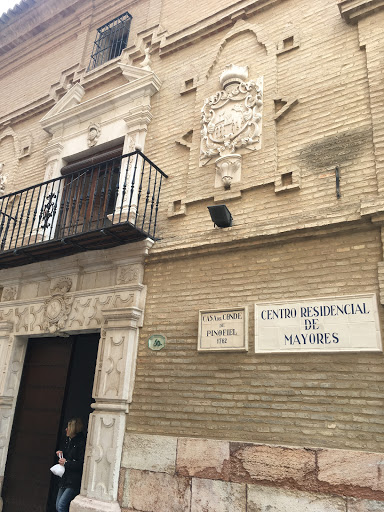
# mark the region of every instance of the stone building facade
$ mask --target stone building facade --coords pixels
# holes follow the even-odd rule
[[[384,512],[383,399],[384,363],[382,351],[384,288],[383,237],[384,209],[384,2],[377,0],[248,0],[233,1],[139,0],[106,2],[82,0],[26,0],[0,18],[0,184],[2,197],[62,176],[63,167],[120,144],[124,155],[139,149],[165,173],[159,202],[156,236],[108,248],[82,251],[17,263],[24,250],[0,254],[0,475],[3,480],[12,453],[9,447],[26,349],[38,339],[95,333],[100,335],[81,494],[72,502],[71,511],[146,512],[291,512]],[[90,66],[97,29],[129,11],[130,33],[119,53]],[[221,229],[215,226],[206,207],[225,205],[232,215],[232,225]],[[233,324],[234,312],[239,312],[243,323]],[[205,326],[213,318],[220,318],[211,329]],[[233,316],[225,325],[223,313]]]

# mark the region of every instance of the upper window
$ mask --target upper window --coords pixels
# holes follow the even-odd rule
[[[87,71],[89,71],[106,62],[117,57],[121,54],[127,43],[132,16],[127,11],[125,13],[114,19],[97,29],[97,33],[89,65]]]

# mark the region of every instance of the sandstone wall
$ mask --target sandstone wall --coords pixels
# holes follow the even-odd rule
[[[378,453],[369,453],[311,448],[290,448],[283,446],[248,444],[202,439],[181,438],[150,435],[127,435],[125,443],[125,451],[120,478],[120,497],[124,512],[142,511],[171,512],[218,512],[237,511],[267,512],[272,510],[278,512],[378,512],[383,510],[384,489],[381,474],[382,455]]]

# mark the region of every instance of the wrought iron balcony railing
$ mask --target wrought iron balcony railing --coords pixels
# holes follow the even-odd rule
[[[92,166],[4,196],[0,197],[0,268],[21,265],[35,261],[51,259],[81,251],[106,248],[147,238],[156,239],[156,226],[162,180],[168,176],[162,171],[140,151],[135,152],[110,159]]]

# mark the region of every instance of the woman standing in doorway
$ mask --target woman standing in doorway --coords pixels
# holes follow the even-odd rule
[[[79,418],[74,418],[69,421],[66,430],[66,440],[63,450],[58,450],[56,453],[59,458],[59,464],[65,467],[65,471],[61,480],[56,502],[56,506],[57,512],[69,512],[70,503],[80,492],[81,481],[84,461],[85,447],[86,442],[83,430],[83,421]]]

